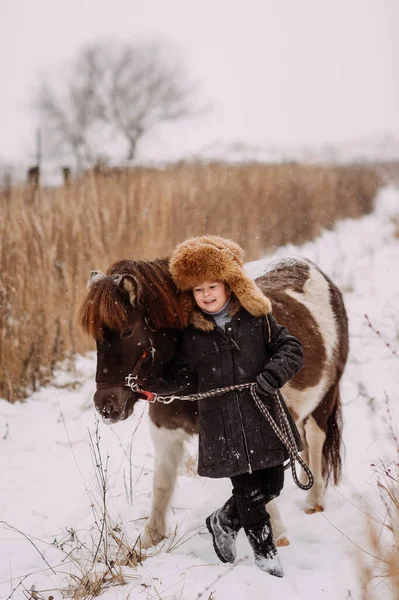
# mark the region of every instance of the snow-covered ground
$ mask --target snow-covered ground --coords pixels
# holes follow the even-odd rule
[[[337,165],[387,162],[399,160],[399,139],[389,133],[380,135],[342,141],[338,144],[322,144],[310,146],[281,146],[273,145],[263,146],[237,141],[228,141],[216,140],[193,154],[191,158],[201,160],[216,160],[241,163],[246,162],[274,163],[297,162],[301,164],[330,165]]]
[[[113,157],[106,160],[106,164],[110,167],[131,167],[140,166],[162,169],[181,161],[206,163],[219,162],[230,164],[244,164],[249,163],[270,164],[298,163],[302,165],[351,165],[356,164],[361,165],[388,163],[399,163],[399,138],[389,134],[383,134],[378,136],[373,136],[345,141],[335,144],[316,144],[312,146],[293,145],[289,146],[267,145],[263,146],[249,143],[238,139],[229,141],[217,140],[198,149],[182,152],[177,150],[174,152],[169,145],[166,153],[158,157],[151,145],[151,152],[140,155],[132,161],[128,161],[123,158],[123,151],[115,151]],[[63,186],[63,174],[57,157],[44,160],[41,169],[41,182],[48,186]],[[20,163],[12,165],[2,164],[0,160],[0,180],[2,172],[10,175],[14,182],[25,182],[27,168],[26,164]],[[74,160],[69,158],[70,163],[74,166]]]
[[[189,458],[183,465],[168,520],[172,536],[150,552],[137,568],[123,568],[126,585],[107,589],[102,597],[108,600],[134,599],[219,600],[283,600],[359,599],[360,595],[356,557],[359,548],[368,548],[368,523],[364,512],[381,509],[371,463],[381,460],[389,463],[396,455],[387,415],[387,396],[394,421],[399,411],[399,363],[385,342],[397,348],[399,336],[399,190],[385,189],[380,194],[375,212],[357,221],[346,220],[314,241],[299,248],[290,247],[279,250],[277,255],[294,254],[312,258],[335,280],[344,292],[350,322],[351,352],[342,387],[345,426],[344,439],[346,450],[343,481],[339,488],[329,487],[326,512],[308,516],[302,512],[305,494],[296,488],[288,475],[280,504],[292,544],[279,549],[286,575],[281,581],[255,568],[244,533],[240,533],[238,541],[239,565],[224,565],[217,560],[204,521],[209,513],[224,502],[230,491],[230,481],[199,478],[195,472],[195,440],[188,449]],[[95,356],[77,358],[75,372],[59,371],[53,386],[40,390],[25,403],[12,405],[0,399],[0,598],[60,598],[69,581],[69,572],[81,574],[94,554],[101,525],[101,496],[98,483],[98,458],[92,461],[90,432],[95,446],[96,417],[93,408]],[[107,466],[107,507],[119,537],[124,534],[131,545],[135,543],[150,510],[153,455],[148,429],[147,406],[141,402],[130,419],[113,427],[98,423],[103,464]],[[265,260],[248,264],[248,272],[255,277],[265,268]],[[389,598],[383,583],[379,587],[379,598]],[[382,337],[369,327],[365,313]],[[38,595],[26,594],[33,584]]]

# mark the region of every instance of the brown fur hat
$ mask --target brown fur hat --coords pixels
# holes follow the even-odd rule
[[[193,287],[205,281],[222,281],[226,283],[241,306],[254,316],[260,316],[271,312],[271,302],[260,290],[252,279],[247,276],[243,269],[244,250],[233,241],[219,236],[209,235],[190,238],[176,247],[170,261],[170,270],[177,288],[184,292],[191,292]],[[192,302],[187,298],[188,303],[189,321],[199,328],[207,330],[213,329],[214,325],[203,315],[202,311],[196,308],[196,304],[191,293]]]

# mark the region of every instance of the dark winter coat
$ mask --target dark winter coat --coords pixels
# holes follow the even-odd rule
[[[286,328],[277,324],[272,315],[256,317],[241,308],[224,328],[216,327],[211,331],[206,331],[190,326],[184,331],[180,356],[174,363],[169,375],[168,390],[177,391],[176,380],[180,383],[180,395],[195,390],[201,392],[221,387],[256,381],[258,376],[274,388],[280,388],[302,368],[303,354],[300,342],[288,333]],[[199,446],[198,473],[203,476],[218,478],[233,476],[280,464],[289,457],[286,450],[256,405],[249,390],[230,392],[223,395],[199,401]],[[278,412],[274,396],[260,392],[260,397],[270,409],[271,415],[279,423]],[[284,407],[299,447],[301,446],[300,437],[289,411]],[[152,391],[162,392],[166,389],[162,386]],[[172,378],[175,383],[171,385]]]

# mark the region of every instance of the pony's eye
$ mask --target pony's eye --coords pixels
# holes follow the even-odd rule
[[[131,337],[131,336],[133,332],[133,330],[125,330],[122,334],[122,338],[127,338]]]

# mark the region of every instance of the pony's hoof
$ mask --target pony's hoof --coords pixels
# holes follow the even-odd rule
[[[306,506],[305,509],[305,513],[308,514],[313,514],[321,512],[325,511],[324,510],[324,506],[316,502],[314,503]]]
[[[160,534],[150,527],[146,527],[144,532],[140,537],[140,543],[141,549],[148,549],[155,546],[163,540],[166,536]]]
[[[281,536],[275,540],[275,543],[277,547],[279,547],[288,546],[290,543],[289,539],[284,535]]]

